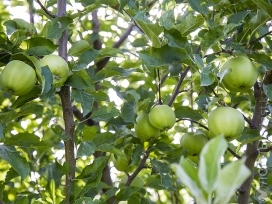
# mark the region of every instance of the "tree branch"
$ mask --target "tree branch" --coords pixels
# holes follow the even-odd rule
[[[75,177],[75,171],[76,163],[74,149],[74,132],[75,126],[73,116],[73,112],[71,99],[70,94],[70,87],[66,86],[62,86],[60,91],[59,93],[62,105],[63,116],[65,128],[65,133],[68,138],[64,143],[65,149],[65,158],[66,162],[70,169],[66,176],[66,180],[65,189],[66,195],[65,202],[66,204],[70,204],[70,196],[73,196],[73,193],[71,193],[71,186],[72,182]],[[59,40],[59,45],[58,50],[59,56],[60,56],[67,61],[67,47],[68,37],[66,29],[62,34],[61,38]],[[58,16],[65,16],[66,14],[66,0],[57,0]]]
[[[131,23],[126,30],[117,42],[114,43],[113,48],[117,48],[120,47],[120,46],[127,38],[130,34],[134,26]],[[110,57],[106,57],[96,63],[96,66],[98,71],[104,68],[110,59]]]
[[[36,0],[36,1],[44,11],[44,12],[50,16],[50,17],[55,18],[58,16],[52,13],[44,6],[43,5],[40,1],[41,0]]]
[[[179,81],[178,81],[176,86],[175,87],[174,91],[168,103],[168,106],[172,106],[173,103],[180,92],[179,90],[182,83],[190,68],[190,66],[187,66],[186,68],[180,75]]]

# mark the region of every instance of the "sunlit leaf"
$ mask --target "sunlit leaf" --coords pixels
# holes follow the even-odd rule
[[[12,146],[6,145],[0,145],[0,157],[1,157],[5,160],[20,174],[21,178],[21,180],[23,180],[29,175],[30,171],[29,165],[25,158],[21,157],[19,152]]]
[[[199,168],[198,175],[199,181],[201,185],[203,190],[209,194],[207,195],[211,195],[214,190],[218,187],[218,178],[220,174],[220,160],[223,155],[227,149],[228,145],[223,135],[219,135],[221,136],[217,136],[209,141],[208,142],[203,148],[200,155]]]
[[[235,193],[236,191],[242,184],[251,174],[251,172],[245,165],[245,158],[244,158],[237,161],[235,161],[226,165],[219,174],[218,185],[215,191],[215,197],[214,204],[228,204],[231,198]]]

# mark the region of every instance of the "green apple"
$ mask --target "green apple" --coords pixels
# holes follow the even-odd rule
[[[112,161],[115,168],[119,171],[127,171],[129,168],[129,162],[126,157],[116,156],[117,157],[113,156],[112,157]]]
[[[9,92],[14,95],[19,96],[23,95],[27,93],[32,90],[35,84],[36,80],[36,73],[34,69],[30,66],[24,62],[17,60],[13,60],[8,63],[4,68],[1,73],[0,80],[0,84],[3,89],[8,92]]]
[[[258,71],[254,64],[251,61],[251,60],[244,56],[240,56],[229,59],[225,62],[221,68],[220,73],[220,74],[223,78],[222,79],[223,86],[230,91],[236,92],[240,92],[249,90],[255,83],[257,79],[258,75]]]
[[[52,55],[47,55],[43,57],[40,61],[40,63],[41,67],[46,66],[48,66],[53,76],[53,80],[52,85],[54,87],[61,87],[67,79],[69,75],[69,68],[67,62],[61,57],[57,55],[51,54]]]
[[[198,134],[191,132],[187,132],[189,133],[186,133],[181,137],[180,144],[188,153],[188,155],[192,156],[197,155],[199,155],[204,145],[206,144],[207,140],[206,136],[203,134]]]
[[[245,123],[242,113],[235,109],[230,107],[219,107],[213,110],[212,110],[208,117],[208,127],[211,134],[208,136],[212,137],[219,136],[217,135],[223,134],[225,138],[229,141],[230,141],[239,137],[240,137],[244,129]]]
[[[149,114],[148,114],[151,125],[161,130],[169,129],[173,127],[176,121],[176,118],[175,113],[172,109],[172,108],[166,105],[156,105],[156,106],[152,108]]]
[[[132,181],[130,185],[131,186],[138,187],[142,188],[145,184],[145,182],[140,176],[136,176]],[[126,175],[121,179],[120,183],[120,187],[124,186],[126,183],[128,179],[127,175]]]
[[[137,137],[143,141],[148,141],[152,139],[157,139],[160,135],[160,131],[159,129],[155,127],[150,124],[148,114],[144,113],[141,113],[136,119],[136,123],[134,126],[135,132]]]

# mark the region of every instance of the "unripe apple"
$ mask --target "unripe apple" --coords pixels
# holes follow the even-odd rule
[[[8,63],[4,68],[1,73],[0,80],[1,87],[6,91],[9,92],[14,95],[19,96],[23,95],[27,93],[32,90],[35,84],[36,80],[36,73],[34,69],[30,66],[24,62],[17,60],[13,60]]]
[[[67,79],[69,74],[69,68],[67,62],[61,57],[57,55],[51,54],[43,57],[40,61],[41,68],[43,66],[48,66],[53,76],[53,80],[52,85],[54,87],[61,87]]]
[[[161,130],[169,129],[173,127],[176,121],[176,118],[175,113],[172,109],[172,108],[166,105],[156,105],[156,106],[152,108],[148,116],[150,121],[151,125]]]
[[[198,155],[199,155],[204,145],[206,144],[207,140],[206,136],[202,134],[196,134],[192,132],[187,132],[189,133],[186,133],[181,137],[180,144],[184,149],[184,150],[188,151],[187,154],[191,156]]]
[[[220,74],[221,72],[223,75],[222,82],[226,89],[230,91],[236,92],[240,92],[245,91],[251,88],[255,83],[257,79],[258,75],[258,71],[254,64],[251,61],[251,60],[244,56],[240,56],[229,59],[225,62],[221,68]]]
[[[134,126],[135,132],[137,137],[143,141],[148,141],[151,139],[157,139],[160,135],[160,131],[159,129],[155,127],[150,124],[148,114],[144,113],[141,113],[136,119],[136,123]]]
[[[210,136],[213,137],[223,134],[225,138],[229,141],[230,141],[239,137],[240,137],[244,129],[245,123],[242,113],[235,109],[230,107],[219,107],[213,110],[212,110],[208,117],[208,127],[211,134]]]
[[[112,161],[115,168],[119,171],[127,171],[129,168],[129,162],[126,157],[117,156],[117,157],[112,156]]]
[[[139,187],[140,187],[140,188],[144,186],[145,182],[140,176],[136,176],[132,181],[130,185],[130,186]],[[120,187],[124,186],[126,183],[128,179],[127,175],[126,175],[121,179],[120,183]]]

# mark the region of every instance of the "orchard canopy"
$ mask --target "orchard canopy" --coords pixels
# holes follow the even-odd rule
[[[272,125],[271,121],[272,101],[272,0],[56,0],[1,0],[0,8],[0,203],[7,204],[57,203],[76,204],[185,204],[272,203]]]

